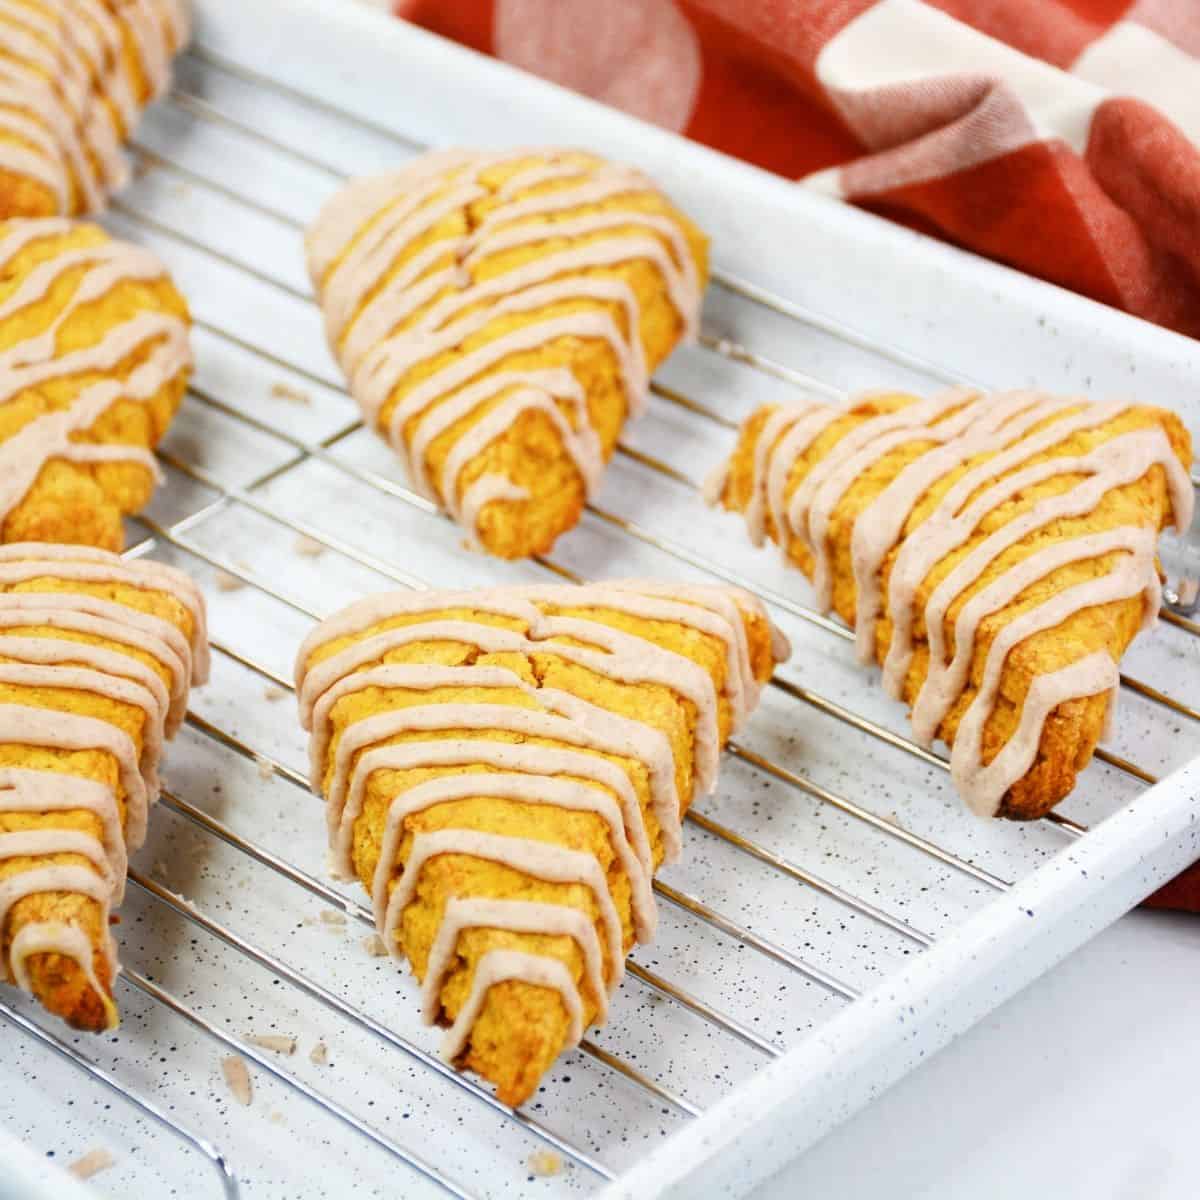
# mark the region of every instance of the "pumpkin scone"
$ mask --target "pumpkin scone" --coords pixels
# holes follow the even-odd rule
[[[649,375],[681,339],[692,336],[707,275],[707,239],[643,174],[579,151],[522,149],[501,154],[456,150],[425,155],[392,173],[351,182],[325,206],[307,236],[308,265],[323,306],[328,338],[369,424],[386,438],[404,462],[413,488],[461,522],[472,539],[494,555],[515,558],[549,551],[558,535],[574,526],[613,452],[624,421],[644,407]]]
[[[191,364],[188,307],[157,258],[146,249],[112,239],[97,226],[61,218],[0,221],[0,542],[72,542],[119,551],[123,544],[122,516],[138,511],[150,498],[160,475],[151,449],[165,432],[186,390]]]
[[[925,747],[939,737],[951,747],[951,776],[968,806],[979,815],[1032,819],[1045,815],[1070,792],[1114,714],[1121,656],[1137,633],[1155,621],[1161,600],[1156,537],[1169,523],[1186,532],[1193,513],[1190,437],[1177,415],[1159,408],[1026,391],[987,395],[959,389],[928,398],[872,392],[844,409],[818,405],[761,408],[745,422],[732,457],[709,481],[709,501],[743,513],[753,542],[769,537],[813,582],[818,605],[854,626],[860,660],[881,664],[886,691],[909,704],[916,741]]]
[[[577,1043],[587,1025],[603,1021],[632,944],[653,937],[657,918],[650,880],[660,864],[680,853],[680,821],[694,795],[712,789],[721,744],[749,713],[786,646],[754,598],[734,588],[624,581],[582,586],[515,587],[465,592],[397,593],[364,600],[323,622],[300,647],[296,676],[302,724],[311,731],[312,786],[325,794],[334,868],[341,877],[358,878],[372,895],[380,935],[393,956],[407,959],[421,981],[425,1021],[447,1024],[444,1056],[492,1081],[506,1104],[524,1103],[559,1053]]]
[[[149,808],[158,797],[157,767],[164,738],[172,736],[182,720],[190,684],[204,682],[208,665],[204,604],[196,585],[174,568],[143,560],[128,562],[93,548],[33,544],[0,546],[0,981],[17,985],[71,1025],[90,1032],[114,1028],[118,1017],[111,990],[118,969],[108,915],[124,891],[127,853],[143,844]]]
[[[143,107],[159,96],[168,85],[171,59],[189,37],[187,0],[9,0],[0,7],[0,218],[75,215],[102,210],[110,193],[123,184],[129,172],[121,146],[131,134]]]

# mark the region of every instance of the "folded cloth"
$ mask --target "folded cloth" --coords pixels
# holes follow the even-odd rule
[[[825,192],[1178,331],[1200,337],[1200,34],[1196,5],[1179,0],[634,0],[395,0],[396,14],[486,53]]]

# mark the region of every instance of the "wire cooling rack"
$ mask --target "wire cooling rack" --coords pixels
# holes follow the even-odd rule
[[[0,1020],[12,1026],[0,1072],[0,1120],[60,1161],[105,1144],[117,1162],[94,1182],[117,1193],[238,1196],[584,1194],[596,1191],[942,937],[1171,769],[1200,753],[1200,713],[1195,702],[1200,624],[1174,612],[1127,657],[1120,723],[1062,812],[1028,826],[978,822],[963,813],[948,784],[946,759],[907,738],[901,712],[854,661],[850,631],[804,604],[800,577],[750,549],[727,518],[701,512],[694,490],[755,403],[799,392],[837,401],[853,386],[888,383],[926,389],[962,378],[717,270],[698,346],[679,351],[654,382],[649,414],[626,430],[602,493],[552,555],[518,565],[472,556],[454,526],[406,486],[388,450],[361,425],[326,349],[303,266],[301,229],[347,175],[396,163],[422,146],[199,49],[179,61],[175,90],[138,132],[136,181],[107,218],[112,230],[160,252],[193,305],[198,369],[186,402],[160,453],[169,484],[129,529],[129,557],[153,553],[195,573],[210,597],[215,668],[168,759],[168,782],[148,846],[136,860],[121,928],[123,1030],[106,1041],[72,1036],[22,1000],[0,1004]],[[435,1057],[435,1035],[418,1024],[414,983],[368,950],[373,919],[358,890],[325,882],[321,808],[308,792],[290,687],[291,654],[310,624],[361,592],[553,577],[572,581],[625,574],[729,580],[761,594],[797,647],[744,734],[729,746],[719,791],[691,811],[685,859],[654,884],[664,912],[658,943],[637,950],[610,1022],[559,1063],[531,1104],[516,1112]],[[241,1108],[222,1080],[221,1060],[232,1054],[250,1065],[254,1100]],[[262,1037],[295,1039],[294,1054],[267,1048]]]

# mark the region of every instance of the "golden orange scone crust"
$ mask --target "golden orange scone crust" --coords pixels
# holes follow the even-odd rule
[[[157,796],[157,764],[163,739],[173,734],[183,716],[189,686],[208,672],[203,600],[191,581],[173,568],[141,560],[129,564],[106,552],[73,546],[13,545],[0,547],[0,982],[16,983],[75,1028],[96,1031],[113,1027],[118,1017],[111,993],[116,966],[108,915],[124,890],[126,855],[143,841],[148,810]]]
[[[649,374],[694,327],[707,274],[707,239],[642,174],[574,150],[522,150],[503,153],[452,151],[427,155],[390,174],[354,181],[328,203],[307,235],[309,268],[325,310],[327,334],[367,418],[401,454],[415,489],[456,517],[486,550],[508,559],[544,552],[577,521],[627,418],[643,406]]]
[[[128,171],[120,145],[131,132],[142,108],[166,89],[171,58],[188,37],[188,9],[185,0],[143,0],[128,4],[110,0],[13,0],[0,11],[0,218],[75,215],[102,210],[109,194],[124,182]]]
[[[576,1042],[587,1025],[602,1020],[632,943],[652,937],[656,919],[650,881],[656,868],[679,851],[680,821],[695,792],[712,787],[719,746],[751,710],[784,647],[756,601],[735,589],[629,581],[576,587],[509,588],[463,593],[403,593],[364,600],[320,625],[296,659],[302,721],[310,730],[313,785],[326,794],[335,868],[371,891],[381,934],[391,953],[406,958],[423,984],[425,1017],[450,1025],[445,1054],[494,1082],[505,1103],[522,1104],[559,1053]]]
[[[191,366],[188,308],[156,257],[142,248],[112,239],[96,225],[53,219],[0,222],[0,542],[72,542],[119,551],[123,544],[122,517],[139,510],[151,497],[159,472],[151,451],[167,429],[186,388]]]
[[[1190,438],[1178,417],[1160,408],[1024,392],[987,396],[958,390],[926,400],[900,393],[872,393],[844,409],[763,407],[747,419],[730,462],[712,481],[710,498],[745,514],[752,537],[782,542],[787,558],[818,583],[819,601],[856,628],[860,655],[883,664],[885,687],[912,707],[915,732],[924,745],[937,736],[951,746],[953,779],[974,811],[1022,819],[1041,817],[1070,792],[1102,735],[1122,653],[1160,602],[1155,535],[1172,521],[1186,530],[1191,518]]]

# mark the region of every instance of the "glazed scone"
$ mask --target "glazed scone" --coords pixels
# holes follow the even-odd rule
[[[325,206],[307,236],[308,267],[324,308],[327,336],[369,424],[385,436],[404,462],[414,489],[462,522],[473,541],[497,556],[515,558],[549,551],[558,536],[575,525],[613,450],[622,427],[644,404],[649,374],[695,326],[707,272],[707,239],[641,173],[578,151],[524,150],[503,153],[452,151],[428,154],[391,173],[350,183]]]
[[[133,130],[141,109],[166,89],[171,59],[188,38],[188,10],[185,0],[137,0],[128,4],[107,0],[12,0],[0,7],[0,218],[75,215],[102,210],[109,194],[124,182],[128,171],[121,145]]]
[[[450,1025],[443,1053],[493,1082],[505,1103],[524,1103],[558,1054],[577,1043],[587,1025],[603,1021],[632,943],[651,939],[657,922],[650,880],[658,866],[680,852],[680,821],[693,797],[713,787],[720,745],[755,706],[761,686],[788,649],[755,600],[738,589],[625,581],[584,586],[515,587],[471,592],[400,593],[363,600],[320,624],[298,652],[296,677],[302,724],[310,731],[312,785],[325,795],[335,871],[360,880],[372,895],[381,938],[393,955],[407,959],[422,982],[424,1018]]]
[[[72,542],[119,551],[123,543],[122,517],[141,508],[151,497],[159,474],[152,450],[166,430],[186,390],[191,364],[188,308],[159,261],[147,250],[112,239],[98,226],[57,218],[0,222],[0,542]]]
[[[74,1027],[94,1032],[114,1027],[118,1018],[111,991],[117,968],[108,914],[123,894],[127,855],[144,841],[148,811],[158,795],[157,770],[163,739],[174,734],[183,717],[190,685],[205,680],[208,658],[203,599],[193,583],[175,568],[143,560],[127,563],[106,552],[78,546],[30,545],[0,546],[0,980],[21,987]]]
[[[1027,820],[1044,815],[1069,793],[1095,750],[1113,706],[1120,658],[1138,631],[1154,621],[1161,601],[1156,537],[1169,523],[1186,532],[1195,502],[1187,470],[1193,455],[1188,433],[1177,416],[1161,408],[1025,392],[987,395],[956,389],[929,399],[875,392],[842,409],[823,406],[761,408],[746,421],[731,460],[710,481],[710,500],[743,513],[754,542],[770,537],[813,582],[819,607],[854,625],[860,660],[882,664],[886,690],[910,705],[916,741],[928,747],[936,737],[950,745],[952,778],[972,811]]]

